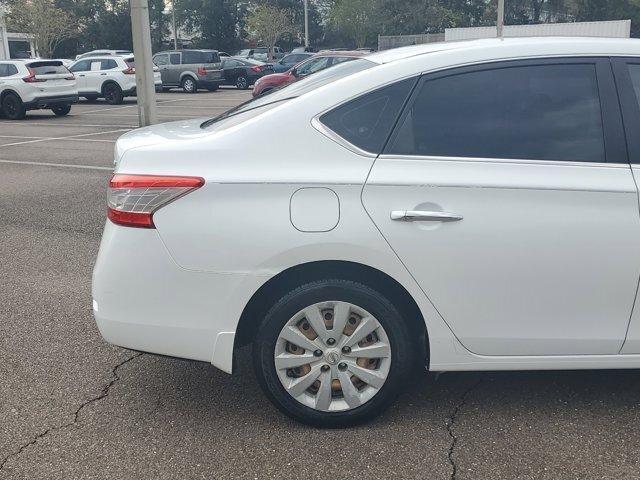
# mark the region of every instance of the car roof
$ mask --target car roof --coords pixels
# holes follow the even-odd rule
[[[502,58],[519,57],[525,49],[528,56],[537,55],[578,55],[582,56],[591,55],[640,55],[640,39],[589,37],[519,37],[517,38],[496,38],[464,41],[431,43],[397,48],[369,54],[365,58],[378,63],[387,63],[415,56],[444,51],[475,51],[479,49],[486,49],[486,60],[497,60]]]

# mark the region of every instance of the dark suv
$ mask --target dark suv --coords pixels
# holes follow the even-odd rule
[[[203,88],[212,91],[216,90],[223,81],[219,52],[215,50],[190,50],[161,51],[155,54],[153,60],[160,70],[164,90],[179,86],[187,93],[196,93],[198,89]]]

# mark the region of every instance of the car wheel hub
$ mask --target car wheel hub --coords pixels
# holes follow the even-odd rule
[[[391,346],[385,330],[375,317],[365,310],[351,303],[336,301],[326,301],[309,306],[297,313],[285,324],[276,342],[274,360],[277,375],[286,392],[300,403],[319,411],[345,411],[363,405],[376,395],[386,382],[391,362]]]

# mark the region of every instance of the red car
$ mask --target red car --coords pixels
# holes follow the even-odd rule
[[[370,52],[354,51],[325,51],[317,54],[299,63],[289,70],[283,73],[276,73],[264,76],[257,81],[254,86],[253,93],[254,97],[264,94],[272,90],[295,82],[311,74],[342,62],[349,61],[365,55]]]

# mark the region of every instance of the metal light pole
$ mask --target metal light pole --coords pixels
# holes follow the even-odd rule
[[[130,4],[132,28],[133,46],[136,69],[136,89],[139,123],[140,126],[145,126],[157,123],[157,116],[154,81],[150,30],[148,4],[147,0],[130,0]]]
[[[504,32],[504,18],[505,4],[505,0],[498,0],[497,15],[497,38],[503,38]]]
[[[304,27],[305,43],[305,47],[309,47],[309,43],[308,24],[308,0],[304,0]]]
[[[178,51],[177,34],[176,24],[175,9],[175,0],[172,0],[172,4],[171,2],[172,8],[172,28],[174,43],[174,49]]]

